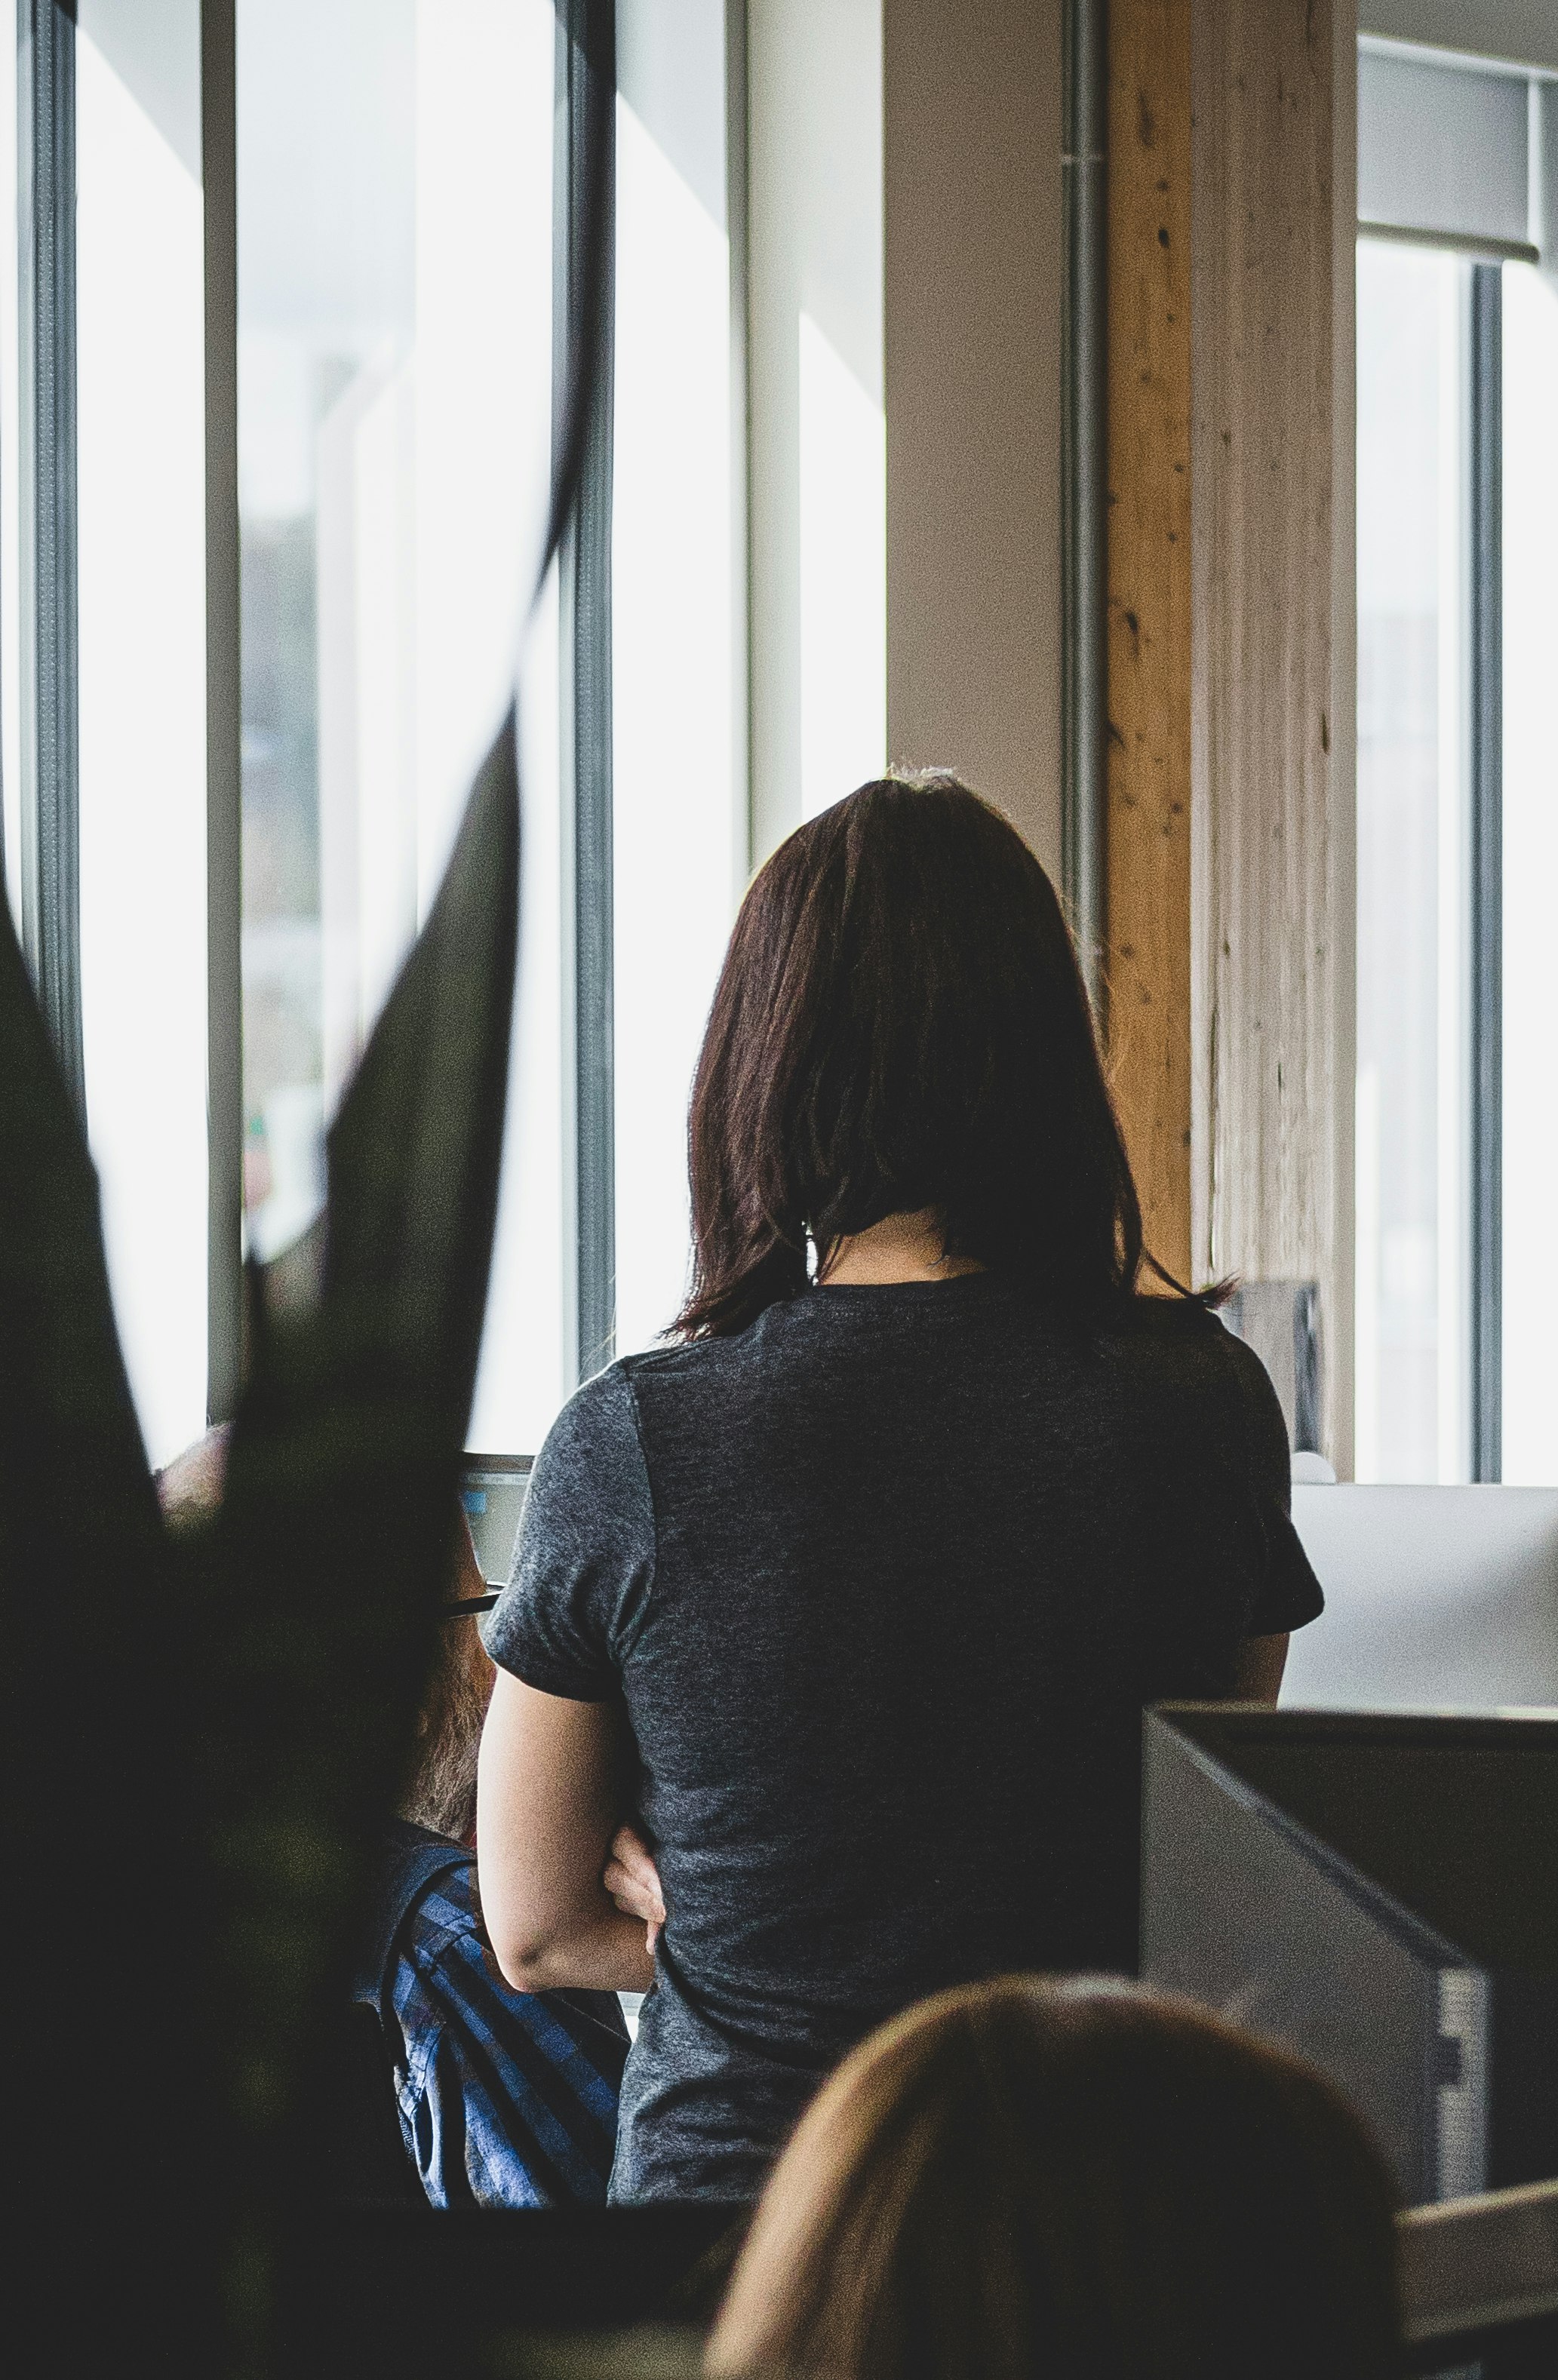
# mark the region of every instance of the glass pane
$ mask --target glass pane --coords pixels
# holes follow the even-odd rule
[[[19,419],[18,154],[18,45],[14,39],[0,42],[0,193],[6,194],[4,224],[0,228],[0,844],[5,856],[0,892],[7,895],[19,936],[22,915],[20,680]]]
[[[1552,1257],[1552,1187],[1558,1180],[1558,1062],[1553,1054],[1558,1016],[1558,947],[1552,921],[1553,887],[1558,881],[1558,285],[1530,266],[1503,268],[1503,1477],[1529,1484],[1558,1483],[1558,1272]]]
[[[120,1333],[152,1461],[164,1462],[205,1427],[207,1276],[203,221],[201,174],[199,11],[182,0],[81,0],[77,44],[78,436],[81,986],[90,1137],[102,1181],[105,1237]]]
[[[645,1346],[671,1322],[684,1294],[688,1266],[687,1115],[691,1076],[746,861],[745,787],[738,778],[735,740],[730,266],[725,205],[724,9],[720,0],[687,0],[673,11],[658,0],[619,6],[615,470],[613,553],[617,1349]]]
[[[1458,258],[1364,240],[1357,254],[1357,562],[1358,623],[1357,1279],[1357,1476],[1371,1480],[1452,1480],[1468,1475],[1467,1192],[1467,887],[1465,408],[1467,267]]]
[[[242,540],[246,1193],[250,1245],[268,1257],[307,1226],[320,1201],[320,1134],[437,885],[469,781],[509,700],[544,507],[551,431],[554,13],[549,0],[238,0],[239,486]],[[493,1451],[529,1450],[563,1391],[555,626],[543,605],[526,666],[528,786],[521,1054],[503,1215],[488,1348],[472,1434]]]

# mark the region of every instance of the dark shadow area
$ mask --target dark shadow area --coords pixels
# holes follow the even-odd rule
[[[354,2376],[492,2372],[502,2364],[504,2347],[526,2338],[615,2333],[647,2325],[706,2331],[747,2226],[748,2209],[714,2204],[467,2214],[365,2210],[326,2215],[292,2235],[284,2252],[279,2336],[287,2372]]]

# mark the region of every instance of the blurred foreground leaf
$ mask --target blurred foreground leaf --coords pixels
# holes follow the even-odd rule
[[[167,2374],[269,2368],[280,2230],[310,2194],[316,2064],[345,1995],[375,1847],[408,1755],[446,1572],[487,1290],[503,1135],[517,922],[518,810],[512,712],[480,773],[438,899],[387,1002],[329,1139],[329,1191],[316,1293],[255,1297],[250,1369],[231,1435],[224,1504],[210,1525],[164,1535],[115,1332],[92,1168],[0,899],[0,1817],[12,1935],[4,1968],[12,2145],[29,2185],[13,2239],[6,2341],[16,2368],[30,2374],[119,2369],[132,2354]]]

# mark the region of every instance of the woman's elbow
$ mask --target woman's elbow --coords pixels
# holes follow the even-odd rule
[[[493,1923],[489,1916],[488,1936],[493,1953],[504,1979],[514,1991],[529,1994],[555,1988],[565,1981],[566,1944],[559,1929],[533,1922]]]
[[[521,1948],[507,1953],[494,1951],[500,1972],[511,1990],[521,1994],[535,1994],[557,1987],[558,1979],[545,1947]]]

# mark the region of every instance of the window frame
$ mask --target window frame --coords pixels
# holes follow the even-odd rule
[[[1470,845],[1469,899],[1470,1169],[1469,1226],[1471,1475],[1474,1482],[1497,1482],[1502,1476],[1503,1335],[1503,265],[1481,260],[1472,264],[1469,320],[1468,554]]]
[[[1442,96],[1453,96],[1460,83],[1524,85],[1528,237],[1497,237],[1483,194],[1473,203],[1469,180],[1455,200],[1466,220],[1435,215],[1432,189],[1415,187],[1403,220],[1357,222],[1358,239],[1401,241],[1467,259],[1469,288],[1462,352],[1467,425],[1461,465],[1466,556],[1462,592],[1467,646],[1467,884],[1461,917],[1467,964],[1465,1029],[1467,1064],[1465,1163],[1467,1206],[1460,1250],[1466,1271],[1467,1468],[1474,1483],[1497,1483],[1503,1471],[1503,265],[1540,263],[1558,241],[1552,190],[1540,164],[1558,118],[1558,76],[1550,66],[1431,49],[1365,33],[1358,36],[1359,55],[1433,76]]]
[[[1465,1285],[1466,1367],[1462,1381],[1466,1462],[1472,1484],[1498,1483],[1502,1476],[1503,1340],[1503,814],[1502,258],[1492,243],[1473,249],[1465,238],[1416,236],[1406,245],[1467,260],[1459,354],[1465,408],[1459,459],[1461,509],[1466,527],[1458,596],[1465,645],[1465,885],[1459,912],[1466,958],[1461,1014],[1466,1052],[1465,1103],[1458,1119],[1466,1188],[1459,1238]],[[1357,240],[1381,241],[1379,225],[1359,222]]]
[[[18,30],[18,367],[20,408],[21,870],[22,941],[58,1062],[83,1126],[86,1113],[79,920],[79,635],[77,565],[75,18],[65,0],[19,0]]]
[[[609,12],[608,45],[593,55],[584,42],[582,0],[559,0],[554,241],[554,382],[560,406],[581,303],[586,189],[586,127],[592,109],[604,151],[605,217],[591,402],[586,422],[579,491],[559,550],[563,837],[568,881],[566,1034],[572,1046],[564,1062],[572,1104],[565,1118],[565,1168],[572,1186],[573,1275],[566,1353],[566,1371],[577,1382],[612,1362],[615,1344],[615,1186],[614,761],[612,565],[615,395],[615,10]]]
[[[595,397],[586,424],[580,486],[562,539],[563,796],[568,893],[564,1135],[574,1239],[567,1364],[576,1379],[611,1360],[615,1343],[615,1091],[613,1064],[612,544],[615,61],[610,11],[584,0],[555,0],[557,152],[553,220],[554,455],[583,312],[589,127],[606,139],[605,293],[598,311]],[[21,213],[22,783],[20,789],[22,936],[51,1037],[84,1127],[86,1109],[80,958],[76,450],[75,15],[68,0],[18,0],[18,204]],[[201,166],[204,221],[208,1296],[207,1412],[213,1423],[235,1407],[244,1358],[240,528],[238,505],[236,0],[202,0],[200,10]]]

